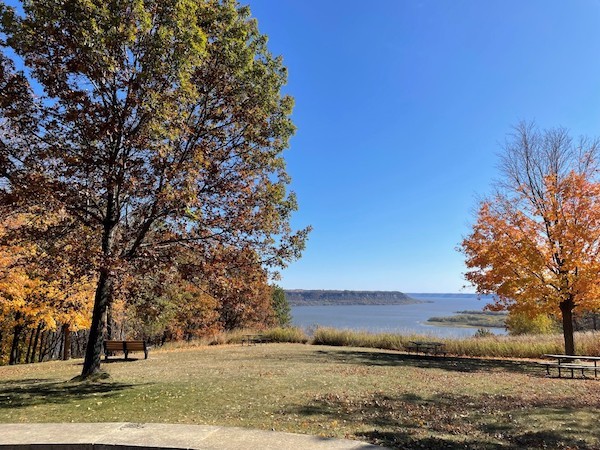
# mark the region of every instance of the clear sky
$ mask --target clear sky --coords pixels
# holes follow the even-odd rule
[[[478,199],[488,193],[497,174],[497,155],[510,128],[520,120],[535,120],[540,127],[566,126],[573,135],[600,136],[600,0],[238,0],[250,6],[262,32],[269,36],[269,49],[282,57],[290,72],[286,91],[297,99],[293,117],[298,130],[285,157],[300,207],[292,222],[298,228],[311,224],[314,228],[303,257],[282,272],[281,286],[291,289],[400,290],[406,292],[472,292],[463,279],[463,256],[455,250],[473,221]]]
[[[297,99],[293,119],[298,128],[286,157],[300,207],[293,220],[295,227],[314,226],[303,258],[285,270],[280,285],[289,289],[400,290],[406,292],[472,292],[472,288],[463,289],[463,256],[455,250],[473,222],[478,198],[490,191],[492,181],[497,177],[497,154],[511,126],[522,120],[534,120],[542,128],[565,126],[575,135],[600,136],[600,1],[529,0],[375,0],[247,0],[262,32],[269,36],[269,49],[282,56],[290,74],[286,91]]]

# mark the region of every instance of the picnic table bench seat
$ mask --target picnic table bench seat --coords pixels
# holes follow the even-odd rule
[[[124,358],[127,359],[130,352],[139,352],[143,351],[146,359],[148,358],[148,346],[146,341],[140,340],[108,340],[104,342],[105,359],[108,359],[109,355],[115,352],[124,352]]]
[[[438,342],[429,342],[415,341],[411,341],[409,344],[405,345],[405,349],[409,352],[419,353],[420,352],[424,354],[442,355],[444,356],[446,355],[445,344]]]
[[[585,377],[585,371],[593,371],[596,378],[600,369],[597,363],[600,359],[600,357],[586,356],[558,355],[542,355],[545,357],[552,358],[556,361],[548,361],[538,362],[538,364],[545,367],[547,376],[551,376],[550,368],[558,370],[558,378],[562,377],[562,371],[570,372],[572,378],[574,378],[575,371],[581,371],[582,377]],[[585,361],[591,362],[586,365]]]
[[[262,343],[266,343],[271,342],[271,339],[266,336],[262,334],[249,334],[243,336],[241,342],[242,346],[245,344],[249,345],[248,346]]]

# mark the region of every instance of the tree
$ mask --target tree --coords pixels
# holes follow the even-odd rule
[[[223,329],[230,330],[237,328],[265,328],[273,325],[274,314],[271,306],[267,272],[258,264],[259,255],[251,249],[239,249],[228,246],[224,246],[213,251],[210,257],[205,261],[203,273],[206,274],[205,289],[213,298],[219,299],[218,310],[220,323]]]
[[[278,325],[284,327],[290,325],[292,320],[291,313],[291,309],[285,293],[284,289],[279,286],[275,285],[272,288],[272,305],[276,318]]]
[[[565,129],[554,129],[541,131],[532,124],[520,124],[507,142],[502,159],[503,178],[495,195],[481,203],[473,232],[462,241],[462,250],[466,256],[466,279],[476,286],[478,293],[493,293],[497,295],[496,307],[525,312],[532,317],[538,314],[551,314],[562,318],[566,354],[574,354],[573,310],[594,310],[598,304],[600,281],[600,185],[596,180],[598,143],[584,138],[575,146]]]
[[[6,181],[0,193],[0,202],[18,208],[38,202],[66,210],[66,219],[86,228],[96,243],[85,254],[85,259],[95,266],[97,281],[91,327],[82,374],[84,378],[99,372],[105,318],[121,277],[141,260],[170,260],[181,247],[203,255],[207,249],[222,245],[252,249],[259,257],[258,264],[279,268],[299,255],[309,229],[294,232],[289,225],[290,214],[297,208],[294,195],[285,191],[289,180],[282,155],[294,130],[290,117],[293,100],[280,94],[287,77],[281,59],[272,57],[248,9],[231,0],[158,0],[124,2],[120,0],[41,0],[23,3],[23,16],[5,5],[1,10],[1,29],[8,47],[23,60],[36,84],[18,74],[19,85],[9,93],[2,112],[6,132],[2,134],[0,170]]]

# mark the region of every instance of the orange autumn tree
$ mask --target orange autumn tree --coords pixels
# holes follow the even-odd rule
[[[496,294],[496,303],[491,307],[534,315],[544,313],[561,317],[564,336],[565,353],[574,355],[573,311],[595,310],[599,304],[600,290],[600,184],[597,180],[597,142],[584,139],[575,146],[565,129],[540,130],[533,124],[520,124],[506,144],[501,167],[504,176],[494,197],[482,201],[472,233],[462,241],[462,251],[466,256],[466,279],[476,287],[479,294]]]

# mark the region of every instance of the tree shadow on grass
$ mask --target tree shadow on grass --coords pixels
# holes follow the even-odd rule
[[[552,430],[545,430],[537,432],[526,432],[512,438],[512,449],[524,449],[528,448],[547,449],[568,449],[589,450],[598,449],[598,443],[591,445],[582,440],[570,436],[566,436],[562,433]]]
[[[109,357],[109,359],[102,359],[101,361],[101,365],[119,363],[131,363],[139,361],[143,361],[146,359],[144,358],[129,357],[126,359],[122,357]],[[85,365],[83,361],[81,362],[76,363],[76,365],[81,366]]]
[[[385,446],[389,448],[406,449],[428,449],[435,450],[439,449],[450,450],[480,449],[485,450],[503,450],[508,448],[498,444],[478,442],[474,440],[452,441],[445,439],[430,437],[417,439],[409,433],[400,431],[394,432],[388,432],[376,430],[370,432],[360,433],[356,435],[365,438],[370,442]]]
[[[20,408],[51,403],[61,404],[94,396],[94,398],[107,398],[115,396],[120,392],[135,385],[115,382],[85,383],[65,382],[48,379],[30,379],[28,380],[13,380],[0,382],[0,409],[9,409]]]
[[[600,447],[600,436],[597,430],[589,428],[589,424],[577,422],[573,415],[584,405],[591,416],[600,407],[600,399],[587,404],[578,399],[567,400],[559,398],[547,400],[536,398],[524,399],[518,396],[485,394],[476,396],[443,393],[426,398],[415,394],[393,396],[375,392],[368,397],[357,398],[346,394],[319,394],[309,403],[286,411],[316,421],[349,423],[370,429],[354,433],[356,437],[365,439],[373,443],[393,448],[412,449],[456,449],[513,450],[531,448],[592,450]]]
[[[318,350],[318,355],[330,361],[351,364],[361,364],[375,366],[405,366],[421,368],[431,368],[457,372],[481,372],[504,371],[527,374],[534,376],[545,377],[545,370],[528,361],[519,361],[481,358],[473,357],[456,357],[421,355],[375,351],[345,350]]]
[[[565,439],[560,433],[551,431],[532,433],[525,433],[509,438],[503,442],[486,442],[467,437],[463,440],[454,441],[446,439],[433,437],[415,438],[408,433],[400,432],[385,432],[375,431],[357,434],[372,442],[387,446],[391,448],[405,449],[458,450],[512,450],[535,449],[588,450],[598,449],[597,445],[591,446],[580,440],[569,438]]]

